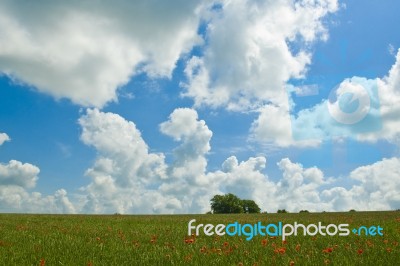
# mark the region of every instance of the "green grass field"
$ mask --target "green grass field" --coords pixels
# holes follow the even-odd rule
[[[34,215],[0,214],[0,265],[326,265],[399,265],[400,255],[399,245],[400,239],[400,211],[389,212],[324,213],[236,215],[140,215]],[[197,237],[187,236],[187,226],[190,219],[197,219],[196,224],[202,223],[225,224],[237,221],[241,223],[254,223],[259,221],[269,223],[281,221],[285,223],[301,222],[305,224],[321,222],[325,224],[334,223],[349,223],[351,228],[363,225],[379,225],[384,228],[384,236],[359,236],[352,233],[348,236],[289,236],[285,244],[281,238],[256,236],[250,241],[246,241],[244,236],[238,237],[223,236],[221,237],[201,235]]]

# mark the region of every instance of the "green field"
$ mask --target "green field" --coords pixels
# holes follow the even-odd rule
[[[282,214],[200,215],[132,215],[44,215],[0,214],[0,265],[326,265],[399,265],[400,253],[398,244],[400,240],[400,211],[387,212],[321,213]],[[226,236],[219,237],[202,235],[195,237],[187,236],[187,226],[190,219],[197,219],[196,223],[228,224],[237,221],[244,224],[258,222],[269,223],[281,221],[285,223],[301,222],[305,224],[321,222],[325,224],[334,223],[349,223],[351,228],[363,225],[379,225],[384,228],[384,236],[359,236],[352,233],[348,236],[290,236],[284,244],[281,238],[256,236],[250,241],[246,241],[244,236]]]

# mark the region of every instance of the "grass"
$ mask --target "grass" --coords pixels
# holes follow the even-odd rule
[[[400,239],[400,211],[386,212],[322,213],[237,215],[67,215],[0,214],[0,265],[207,265],[383,265],[398,265],[400,257],[399,243]],[[359,236],[352,233],[348,236],[289,236],[284,244],[280,238],[256,236],[250,241],[246,241],[245,237],[215,236],[206,236],[202,234],[196,237],[187,235],[187,226],[190,219],[197,219],[196,223],[228,224],[237,221],[241,223],[276,223],[280,221],[284,223],[300,222],[306,224],[322,222],[323,224],[336,223],[349,223],[351,228],[361,226],[379,225],[384,228],[384,236]]]

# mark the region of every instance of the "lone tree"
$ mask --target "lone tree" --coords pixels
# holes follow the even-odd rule
[[[223,195],[215,195],[211,200],[211,209],[213,213],[217,214],[240,213],[260,213],[260,209],[256,203],[252,200],[243,200],[231,193]]]

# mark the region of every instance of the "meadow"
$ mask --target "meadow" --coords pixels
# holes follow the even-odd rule
[[[400,239],[400,211],[385,212],[310,213],[257,214],[219,215],[215,214],[193,215],[45,215],[23,214],[0,214],[0,265],[152,265],[399,265],[400,255],[399,245]],[[284,241],[279,237],[268,237],[256,236],[250,241],[246,241],[244,236],[188,236],[188,222],[192,219],[197,219],[196,223],[226,224],[238,221],[239,223],[274,222],[292,223],[296,221],[306,224],[321,222],[325,224],[334,223],[349,223],[351,227],[377,225],[383,227],[384,236],[370,236],[351,234],[347,236],[290,236]]]

